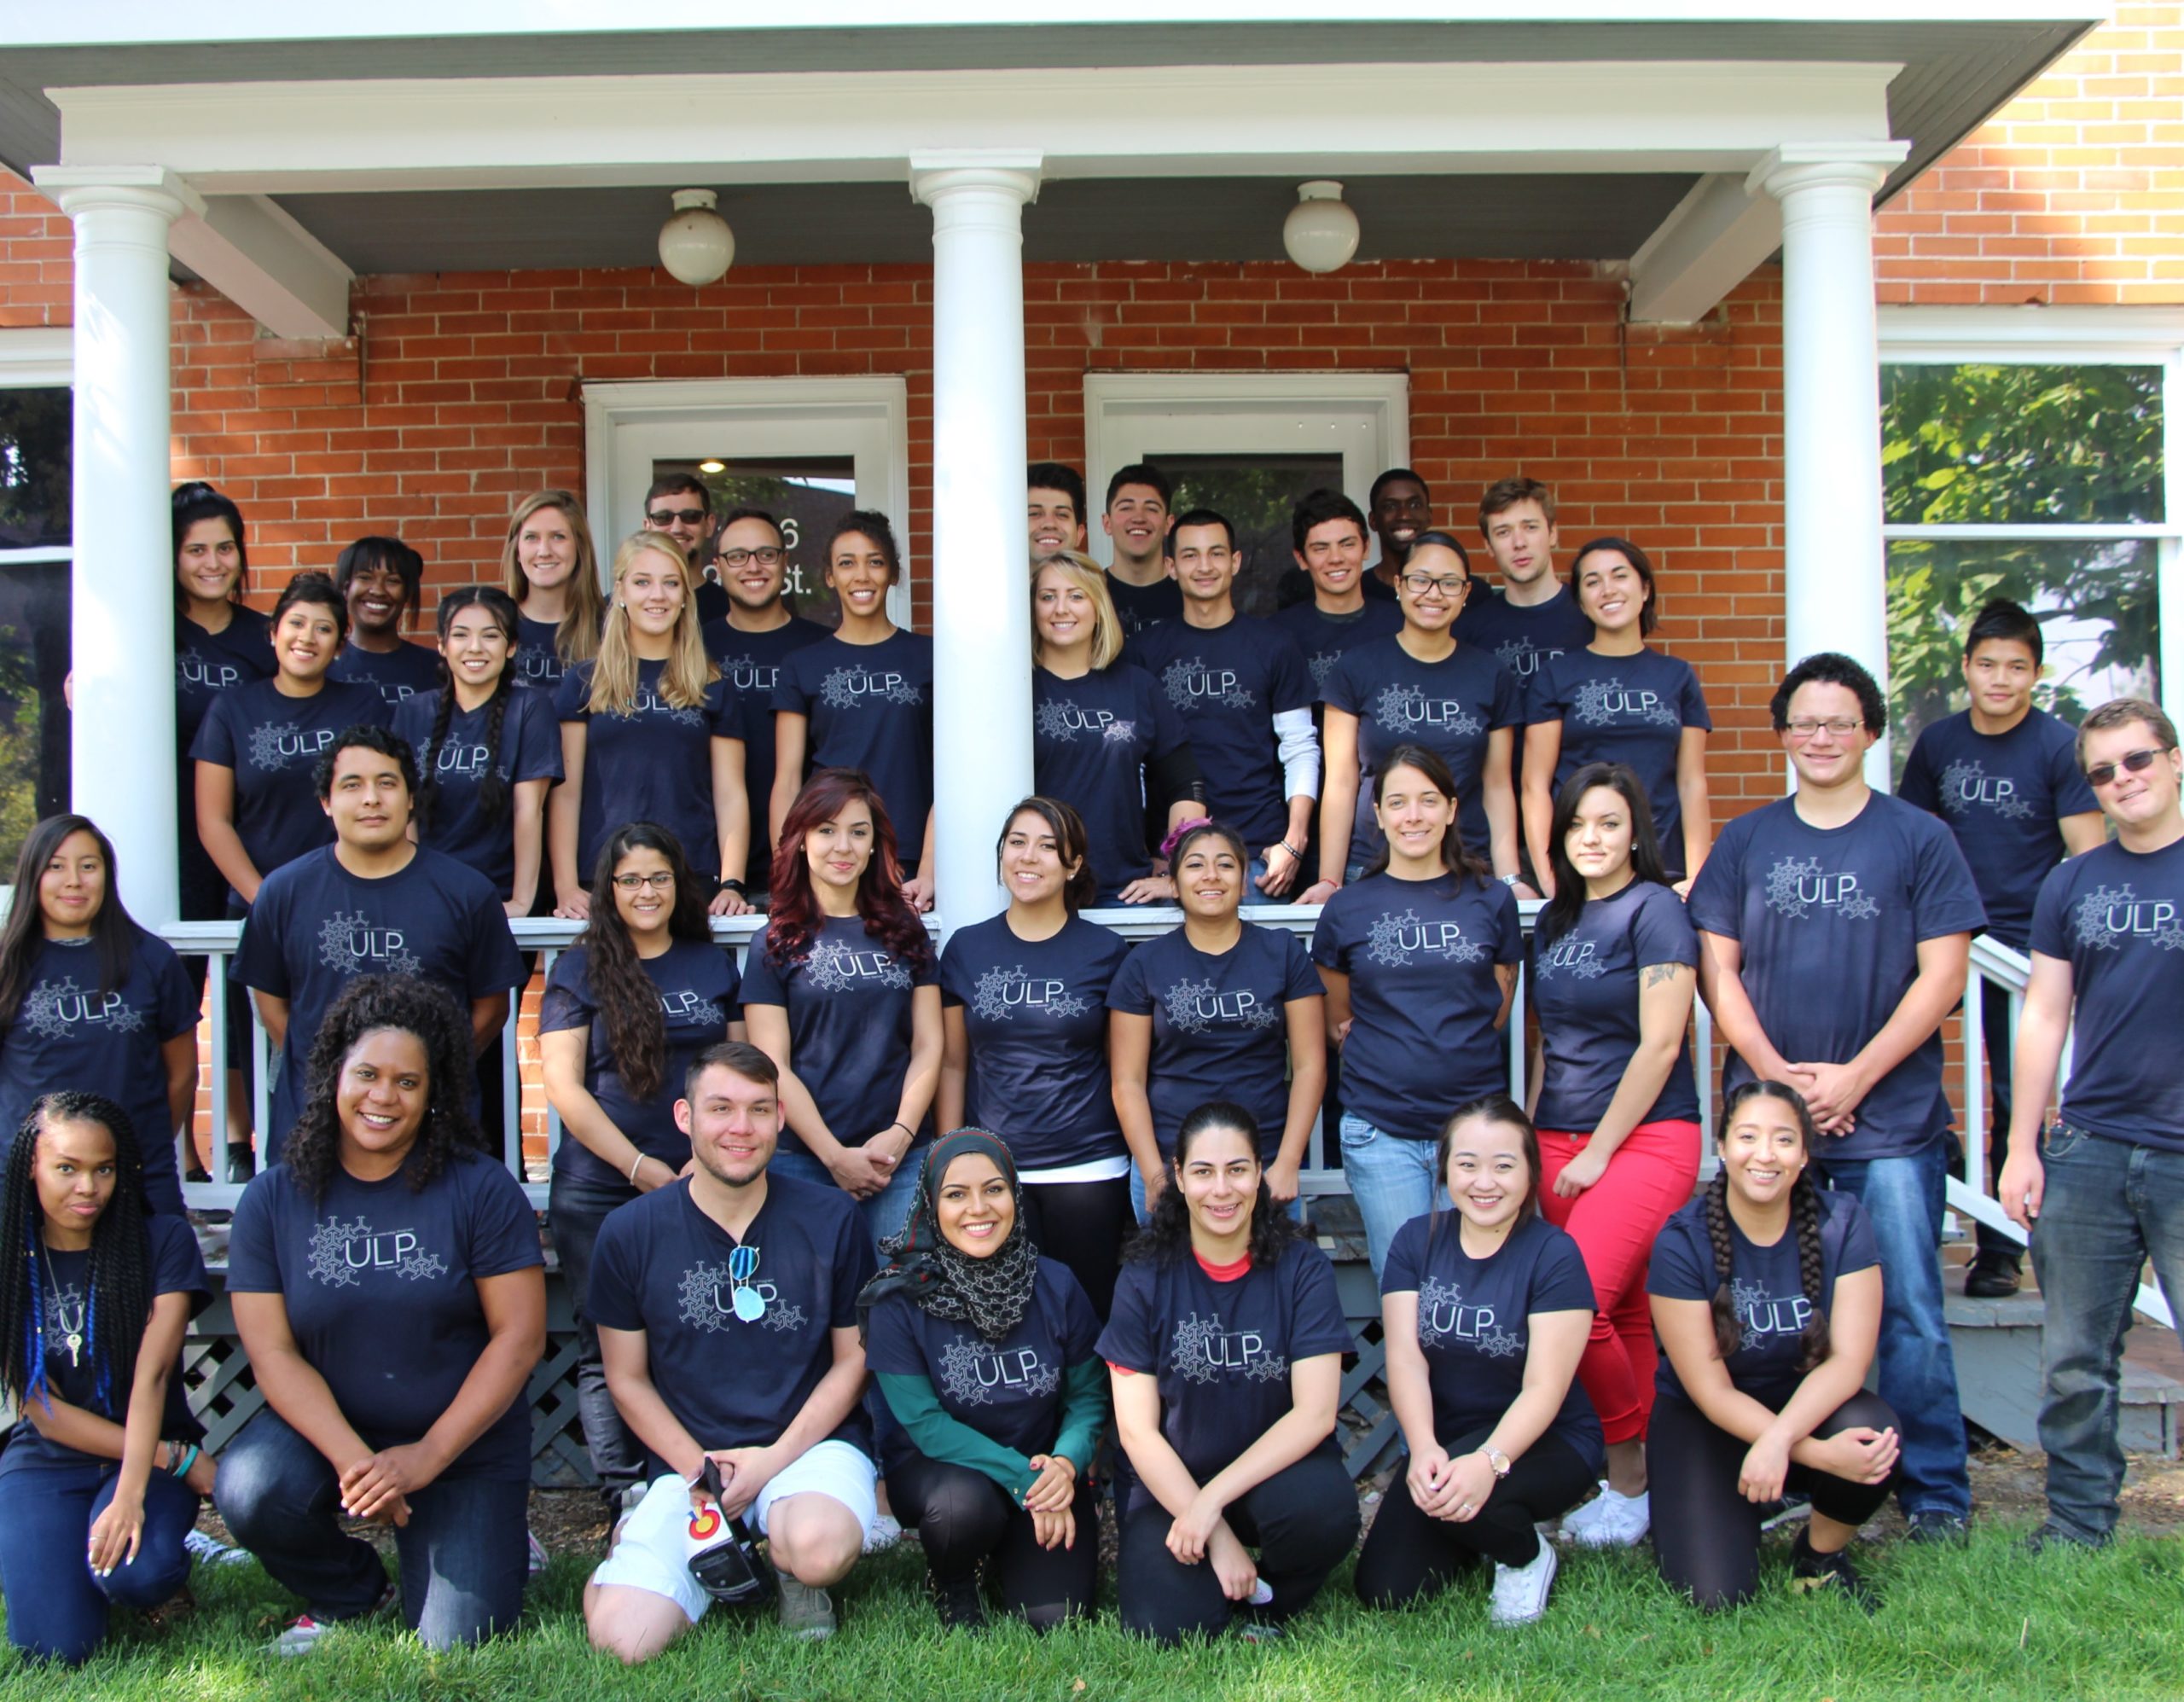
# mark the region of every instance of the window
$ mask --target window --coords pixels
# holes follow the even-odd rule
[[[839,608],[825,584],[823,553],[833,528],[858,506],[854,457],[848,455],[768,457],[708,456],[694,460],[654,460],[653,479],[685,473],[702,481],[710,493],[716,526],[737,508],[760,508],[780,523],[786,555],[784,591],[794,613],[830,628],[839,624]]]
[[[2048,665],[2035,701],[2074,722],[2097,704],[2126,694],[2157,697],[2166,676],[2159,614],[2164,587],[2176,597],[2184,508],[2166,436],[2184,401],[2184,316],[2030,309],[1883,311],[1881,391],[1892,747],[1898,772],[1920,727],[1964,706],[1960,665],[1964,629],[1988,598],[2012,597],[2042,619]]]
[[[73,394],[70,384],[69,332],[42,329],[0,331],[0,880],[10,871],[25,839],[38,819],[69,807],[70,724],[63,689],[69,666],[73,479]]]

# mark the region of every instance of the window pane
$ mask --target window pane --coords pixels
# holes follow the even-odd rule
[[[1339,454],[1153,455],[1149,456],[1173,481],[1175,513],[1204,506],[1219,512],[1233,524],[1244,564],[1234,586],[1234,601],[1240,613],[1262,616],[1311,595],[1310,582],[1296,567],[1292,549],[1291,511],[1296,501],[1316,488],[1341,489],[1343,466]]]
[[[818,456],[653,462],[653,478],[688,472],[707,486],[717,518],[739,508],[756,508],[771,514],[781,523],[787,556],[784,595],[794,613],[832,629],[839,622],[839,607],[825,584],[822,556],[832,528],[857,505],[852,456]]]
[[[2139,695],[2158,700],[2156,580],[2158,546],[2149,541],[2114,543],[1896,540],[1888,546],[1888,622],[1892,755],[1897,775],[1920,728],[1967,706],[1961,671],[1963,635],[1981,606],[1991,597],[2009,596],[2042,619],[2046,664],[2034,702],[2073,723],[2098,705],[2117,696]]]
[[[1885,365],[1881,369],[1885,519],[1891,524],[2158,523],[2164,520],[2161,371],[2157,366],[1966,364],[1959,365]]]
[[[72,396],[69,388],[0,388],[0,549],[64,545],[71,543]]]
[[[69,667],[70,565],[64,562],[19,566],[0,570],[0,879],[9,878],[21,845],[37,820],[69,808],[70,728],[62,687]]]

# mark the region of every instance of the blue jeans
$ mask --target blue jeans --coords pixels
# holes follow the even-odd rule
[[[577,1324],[578,1407],[588,1453],[603,1494],[613,1496],[646,1481],[643,1450],[617,1409],[607,1385],[595,1327],[584,1310],[593,1254],[601,1223],[612,1211],[640,1196],[633,1186],[605,1186],[556,1170],[550,1184],[548,1217]]]
[[[881,1240],[899,1232],[907,1222],[917,1197],[919,1181],[929,1143],[915,1144],[904,1154],[892,1177],[880,1193],[857,1203],[876,1248]],[[769,1167],[772,1173],[832,1189],[839,1186],[830,1170],[808,1151],[778,1148]]]
[[[1937,1139],[1914,1154],[1865,1160],[1819,1160],[1815,1166],[1825,1185],[1859,1198],[1873,1229],[1883,1271],[1884,1306],[1878,1357],[1878,1393],[1898,1414],[1902,1448],[1896,1490],[1906,1514],[1932,1511],[1967,1517],[1970,1506],[1966,1440],[1943,1301],[1939,1252],[1946,1170],[1945,1142]]]
[[[1343,1167],[1366,1233],[1370,1262],[1376,1284],[1395,1235],[1412,1218],[1426,1214],[1447,1198],[1441,1177],[1437,1174],[1438,1141],[1410,1139],[1385,1133],[1352,1113],[1344,1112],[1339,1125]]]
[[[373,1547],[340,1527],[338,1479],[333,1467],[308,1441],[269,1407],[251,1419],[220,1458],[214,1496],[224,1520],[276,1582],[303,1598],[313,1618],[334,1623],[369,1614],[387,1587],[385,1567]],[[527,1483],[517,1479],[441,1478],[407,1496],[411,1518],[395,1532],[404,1621],[429,1648],[444,1649],[468,1645],[517,1624],[526,1581]]]
[[[2095,1543],[2109,1538],[2117,1521],[2125,1461],[2118,1440],[2120,1358],[2141,1265],[2150,1258],[2172,1312],[2184,1310],[2184,1153],[2106,1139],[2058,1122],[2041,1139],[2046,1185],[2030,1248],[2045,1306],[2042,1392],[2037,1431],[2047,1455],[2048,1523],[2069,1537]]]
[[[5,1589],[8,1639],[29,1656],[74,1665],[89,1658],[104,1641],[110,1604],[142,1611],[159,1606],[185,1586],[191,1562],[183,1542],[198,1518],[199,1496],[168,1473],[154,1469],[146,1486],[142,1532],[137,1555],[104,1577],[95,1577],[85,1560],[89,1528],[111,1502],[119,1478],[119,1462],[44,1463],[0,1473],[0,1589]]]

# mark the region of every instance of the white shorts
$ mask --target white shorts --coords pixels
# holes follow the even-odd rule
[[[612,1551],[591,1575],[592,1584],[638,1589],[671,1599],[694,1624],[701,1619],[712,1600],[692,1576],[685,1557],[690,1506],[688,1484],[675,1473],[657,1478],[625,1521]],[[814,1446],[766,1484],[746,1513],[746,1521],[758,1535],[765,1535],[772,1505],[786,1498],[808,1493],[825,1495],[848,1508],[864,1532],[870,1532],[878,1517],[875,1467],[870,1459],[848,1442],[830,1438]]]

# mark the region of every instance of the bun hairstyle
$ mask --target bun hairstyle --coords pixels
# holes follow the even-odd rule
[[[1252,857],[1241,837],[1234,828],[1209,818],[1199,818],[1182,823],[1164,839],[1161,848],[1170,878],[1176,879],[1184,856],[1199,839],[1212,836],[1223,841],[1234,853],[1240,868],[1248,873]]]
[[[249,573],[242,514],[235,502],[206,481],[194,480],[176,486],[171,494],[173,549],[178,571],[181,549],[191,528],[206,520],[220,520],[228,526],[235,544],[238,563],[241,570],[229,594],[230,601],[240,605]],[[175,593],[177,610],[184,607],[187,600],[177,579]]]
[[[1168,1182],[1153,1205],[1147,1226],[1124,1249],[1126,1262],[1178,1263],[1191,1253],[1190,1216],[1180,1187],[1181,1170],[1199,1140],[1217,1130],[1241,1134],[1255,1155],[1261,1150],[1258,1121],[1246,1108],[1233,1101],[1217,1101],[1199,1107],[1183,1119],[1168,1167]],[[1263,1164],[1252,1209],[1247,1249],[1253,1269],[1269,1269],[1279,1263],[1287,1245],[1304,1233],[1286,1211],[1275,1206],[1265,1181]]]
[[[346,599],[332,578],[317,570],[305,570],[293,574],[277,599],[270,618],[276,630],[289,608],[305,603],[327,608],[335,624],[338,641],[346,640],[349,624]]]
[[[1801,1338],[1798,1374],[1808,1373],[1827,1358],[1833,1348],[1826,1309],[1826,1277],[1820,1230],[1821,1211],[1817,1188],[1808,1169],[1798,1174],[1790,1200],[1792,1228],[1797,1240],[1800,1282],[1811,1310]],[[1711,1301],[1717,1352],[1725,1361],[1743,1345],[1743,1327],[1734,1311],[1731,1291],[1734,1257],[1726,1170],[1718,1171],[1706,1191],[1705,1213],[1716,1282]],[[1809,1154],[1818,1144],[1817,1128],[1802,1096],[1783,1082],[1757,1079],[1741,1084],[1726,1095],[1719,1126],[1725,1135],[1738,1109],[1751,1099],[1769,1098],[1789,1107],[1798,1122],[1805,1151]]]

